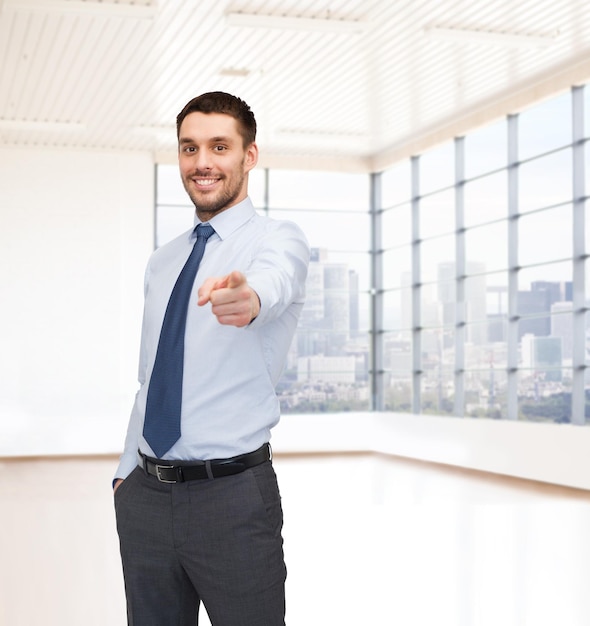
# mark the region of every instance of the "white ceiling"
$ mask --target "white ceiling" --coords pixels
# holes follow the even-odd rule
[[[583,0],[185,0],[0,0],[0,146],[63,147],[108,150],[150,150],[158,161],[175,159],[175,117],[186,101],[206,90],[225,90],[245,98],[256,114],[263,165],[374,171],[427,146],[525,106],[531,102],[590,79],[590,2]],[[281,28],[231,26],[227,21],[229,12],[359,22],[364,27],[360,33],[339,33]]]

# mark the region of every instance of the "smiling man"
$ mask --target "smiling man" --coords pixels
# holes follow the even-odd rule
[[[127,599],[128,623],[138,626],[195,626],[202,601],[214,626],[283,626],[285,611],[284,585],[286,574],[282,545],[282,508],[269,448],[270,430],[279,420],[279,403],[274,389],[282,371],[303,304],[309,252],[305,237],[295,224],[257,215],[248,196],[248,174],[257,163],[256,120],[246,102],[224,92],[211,92],[190,100],[177,117],[180,174],[185,188],[196,209],[194,228],[152,253],[145,275],[145,298],[139,369],[140,387],[133,407],[124,449],[115,478],[115,504]]]

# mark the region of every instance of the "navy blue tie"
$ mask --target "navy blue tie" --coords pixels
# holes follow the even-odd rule
[[[156,356],[148,390],[143,435],[157,457],[161,458],[176,442],[180,437],[181,431],[180,427],[184,356],[184,339],[188,305],[196,274],[208,239],[216,231],[208,224],[199,224],[196,228],[197,238],[192,251],[177,279],[170,297],[163,320]]]

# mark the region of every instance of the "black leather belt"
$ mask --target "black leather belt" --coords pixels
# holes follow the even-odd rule
[[[256,451],[226,459],[181,463],[174,464],[170,461],[156,459],[148,457],[139,452],[143,462],[142,467],[146,473],[157,478],[162,483],[176,483],[194,480],[218,478],[237,474],[271,459],[270,445],[266,443]]]

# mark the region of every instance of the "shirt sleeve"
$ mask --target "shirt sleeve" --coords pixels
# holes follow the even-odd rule
[[[277,319],[294,303],[303,303],[305,298],[305,286],[310,256],[310,249],[305,236],[297,225],[288,221],[271,221],[260,239],[252,257],[252,261],[246,273],[248,283],[259,296],[261,306],[259,314],[249,327],[255,328]]]

